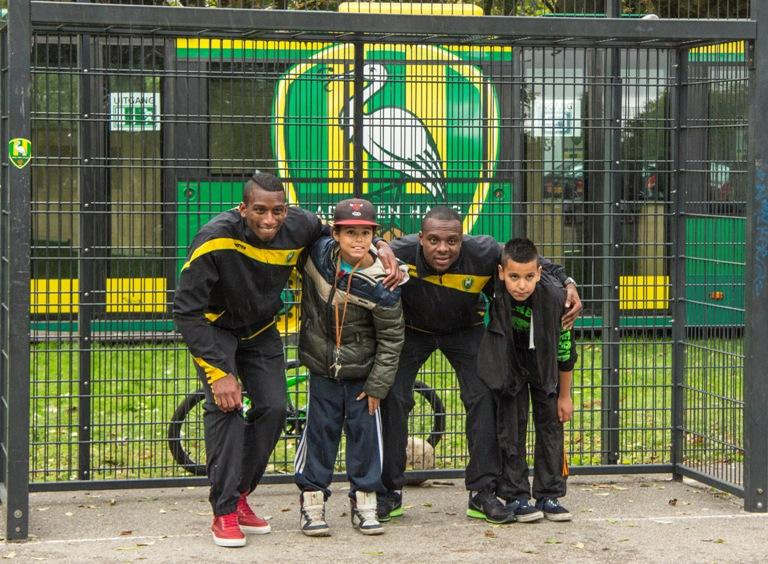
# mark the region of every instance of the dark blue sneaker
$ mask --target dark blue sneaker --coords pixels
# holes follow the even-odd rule
[[[530,499],[526,496],[522,496],[516,498],[508,499],[506,503],[507,507],[512,509],[518,522],[526,523],[538,521],[544,518],[544,513],[536,507],[530,504]]]
[[[514,522],[516,518],[513,510],[501,502],[491,490],[484,490],[479,492],[469,492],[469,499],[467,512],[467,516],[474,518],[481,519],[494,524],[506,524]]]
[[[379,522],[388,522],[393,518],[403,516],[404,512],[402,505],[402,491],[390,491],[385,494],[381,494],[377,493],[377,518]]]
[[[558,499],[553,497],[546,497],[537,500],[535,507],[543,512],[546,518],[553,521],[571,521],[572,517],[571,513],[559,503]]]

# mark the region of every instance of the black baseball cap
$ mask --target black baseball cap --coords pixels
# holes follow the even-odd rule
[[[365,226],[378,227],[378,223],[376,223],[376,213],[373,205],[370,201],[358,198],[354,198],[341,201],[337,203],[334,214],[334,226]]]

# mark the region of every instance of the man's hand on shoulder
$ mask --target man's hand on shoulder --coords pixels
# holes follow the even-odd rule
[[[211,386],[216,404],[222,411],[227,412],[242,408],[242,386],[235,376],[231,372],[225,376],[213,382]]]
[[[381,240],[376,243],[378,254],[387,274],[383,282],[386,287],[391,290],[395,290],[403,280],[404,274],[399,268],[399,264],[394,253],[386,241]]]
[[[565,311],[561,318],[562,327],[565,329],[572,329],[576,320],[579,316],[583,308],[575,283],[571,283],[566,286],[566,290]]]

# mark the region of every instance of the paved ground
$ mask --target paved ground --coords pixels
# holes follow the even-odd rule
[[[213,546],[207,528],[211,519],[204,488],[179,488],[156,490],[48,493],[31,495],[31,539],[25,543],[0,543],[0,558],[24,561],[121,562],[148,560],[155,562],[291,562],[312,560],[341,562],[507,562],[512,560],[552,562],[765,562],[768,557],[768,515],[743,513],[740,500],[692,482],[679,483],[657,476],[571,478],[567,505],[576,517],[572,523],[547,522],[495,526],[465,517],[466,495],[460,481],[436,481],[406,491],[406,516],[390,523],[384,536],[365,538],[350,527],[344,484],[335,484],[328,515],[333,537],[309,539],[298,531],[298,502],[296,489],[286,485],[261,487],[254,499],[257,512],[271,516],[273,534],[249,537],[249,545],[241,549],[224,549]]]

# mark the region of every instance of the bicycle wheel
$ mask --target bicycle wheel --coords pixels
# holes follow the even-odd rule
[[[409,437],[427,436],[426,440],[434,449],[442,438],[446,428],[446,415],[443,403],[437,391],[420,380],[416,380],[414,384],[414,396],[415,404],[409,418]]]
[[[203,476],[207,474],[203,422],[203,404],[205,397],[202,389],[198,389],[185,397],[173,413],[168,429],[168,443],[172,456],[176,463],[189,473],[198,476]]]

